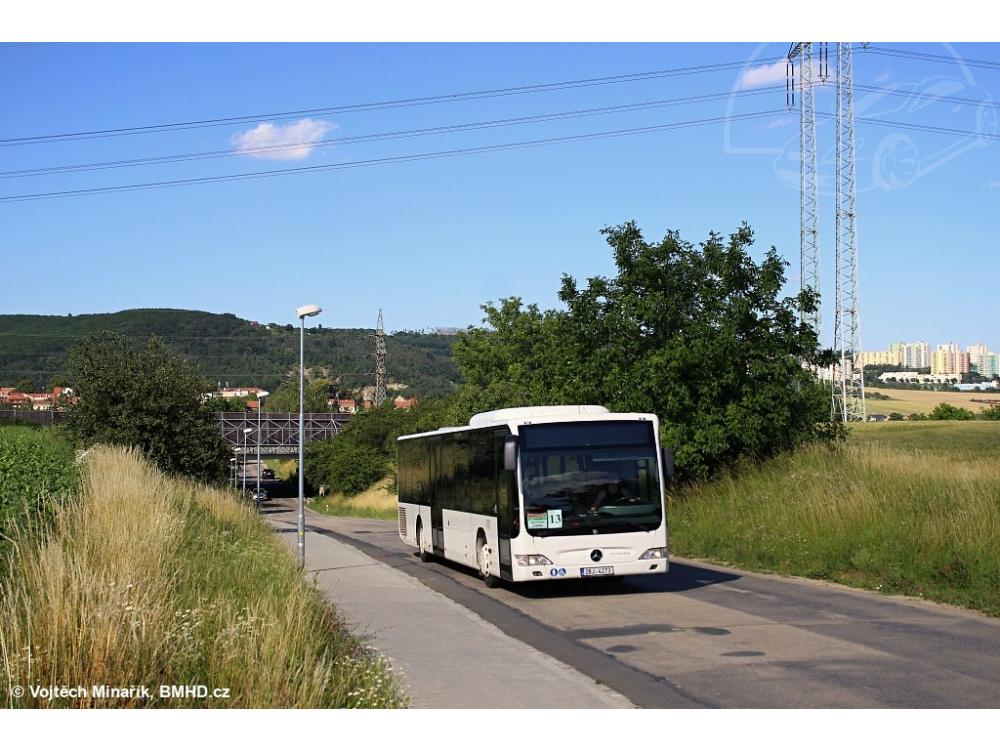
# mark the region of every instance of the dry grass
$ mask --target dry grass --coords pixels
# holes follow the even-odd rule
[[[392,707],[402,700],[384,662],[343,630],[333,614],[296,571],[290,556],[251,509],[239,503],[232,493],[165,476],[132,451],[99,448],[88,458],[78,499],[58,509],[52,529],[38,537],[20,533],[0,579],[0,677],[12,706]],[[91,696],[50,702],[27,695],[16,700],[9,688],[15,685],[146,685],[153,693],[152,698],[102,699]],[[200,685],[231,690],[229,699],[159,699],[159,685]]]
[[[394,476],[390,475],[380,480],[358,495],[348,496],[338,493],[322,498],[315,498],[309,508],[328,515],[388,519],[396,519],[398,503],[394,488]]]
[[[890,400],[872,399],[867,406],[869,411],[884,414],[896,412],[906,415],[914,413],[930,413],[940,402],[977,412],[989,407],[989,404],[977,403],[971,399],[1000,398],[999,394],[979,393],[967,393],[944,391],[929,391],[883,388],[866,388],[866,393],[873,393],[888,396]]]

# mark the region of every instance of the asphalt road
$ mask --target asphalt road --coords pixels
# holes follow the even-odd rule
[[[309,512],[306,521],[311,530],[335,537],[416,578],[499,626],[502,630],[569,665],[646,707],[1000,707],[1000,621],[953,608],[817,582],[751,573],[674,558],[668,574],[627,579],[619,586],[589,581],[559,581],[488,590],[472,571],[443,561],[423,563],[399,539],[394,522],[328,517]]]

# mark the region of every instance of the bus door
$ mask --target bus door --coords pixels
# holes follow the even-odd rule
[[[498,553],[501,578],[505,580],[513,580],[512,568],[511,539],[517,536],[519,529],[519,516],[517,499],[516,472],[504,471],[504,445],[507,437],[512,433],[507,429],[494,431],[495,489],[499,552]]]
[[[428,445],[428,463],[430,471],[430,502],[433,554],[440,557],[444,557],[443,513],[442,508],[442,502],[444,494],[444,489],[442,485],[441,446],[441,437],[429,438]]]

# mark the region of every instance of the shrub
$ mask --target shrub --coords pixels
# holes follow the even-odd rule
[[[71,376],[81,403],[72,409],[69,425],[76,440],[82,445],[106,444],[137,447],[163,470],[205,481],[224,479],[229,454],[212,413],[201,404],[200,397],[208,385],[198,374],[193,365],[172,355],[158,338],[150,340],[142,351],[134,351],[126,336],[108,330],[85,338],[70,355]]]
[[[965,421],[975,419],[975,414],[970,410],[945,403],[940,403],[927,415],[930,420],[960,420]]]
[[[1000,421],[1000,404],[993,404],[990,408],[983,410],[980,414],[980,419],[995,421]]]

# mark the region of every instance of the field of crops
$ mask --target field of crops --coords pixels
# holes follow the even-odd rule
[[[989,407],[989,404],[976,402],[972,399],[993,399],[1000,398],[999,394],[967,393],[944,391],[928,391],[886,388],[866,388],[866,393],[884,395],[888,399],[870,399],[867,405],[868,411],[887,415],[895,411],[906,416],[913,413],[928,413],[941,403],[945,403],[977,412]]]
[[[10,519],[19,519],[37,512],[45,500],[66,496],[74,491],[76,484],[73,446],[56,430],[32,428],[25,426],[0,426],[0,524]]]

